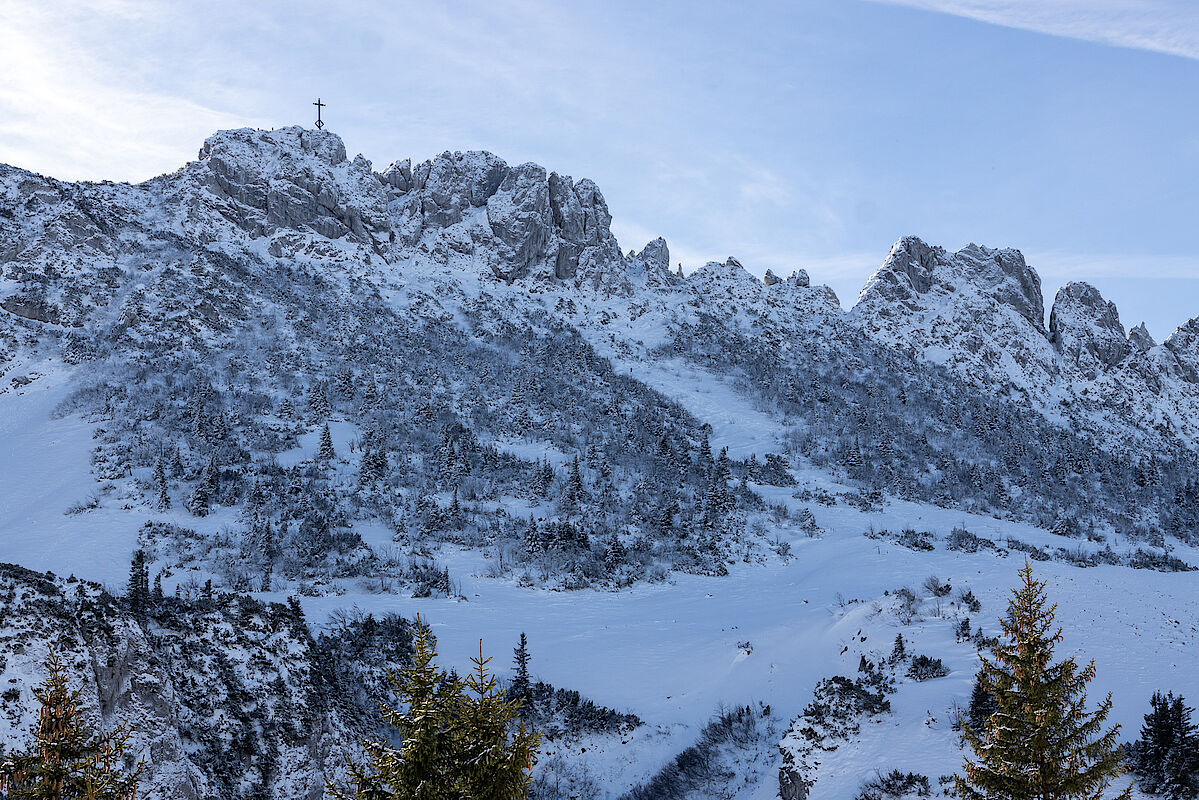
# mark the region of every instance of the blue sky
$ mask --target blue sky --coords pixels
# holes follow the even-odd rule
[[[1199,309],[1199,3],[1188,0],[815,0],[788,3],[624,2],[334,3],[297,1],[274,3],[33,2],[0,0],[0,160],[63,178],[139,180],[178,167],[219,127],[311,124],[315,96],[324,98],[329,126],[380,168],[399,157],[427,158],[445,149],[490,149],[511,162],[530,160],[600,184],[614,214],[614,229],[626,250],[662,234],[686,269],[734,254],[754,273],[807,268],[814,281],[831,284],[847,307],[898,236],[912,233],[952,249],[971,242],[1020,248],[1042,275],[1047,302],[1064,281],[1087,279],[1118,304],[1126,327],[1144,319],[1159,341]]]

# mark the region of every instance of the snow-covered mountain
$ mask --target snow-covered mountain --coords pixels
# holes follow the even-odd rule
[[[949,709],[968,695],[978,602],[994,619],[1020,556],[1036,558],[1080,616],[1104,607],[1133,617],[1119,630],[1080,627],[1078,646],[1115,655],[1153,642],[1194,643],[1191,565],[1199,562],[1199,317],[1157,345],[1084,282],[1063,287],[1046,317],[1039,276],[1018,251],[969,245],[954,254],[909,236],[898,241],[849,311],[804,272],[756,279],[734,258],[678,275],[662,238],[622,253],[599,186],[479,151],[397,162],[380,172],[327,131],[220,131],[181,170],[140,184],[66,183],[3,165],[0,177],[0,561],[11,561],[0,633],[40,657],[52,641],[85,666],[103,723],[157,714],[138,739],[151,755],[149,796],[319,797],[323,773],[367,731],[382,663],[407,651],[345,645],[361,635],[361,609],[430,617],[446,654],[481,634],[500,651],[527,629],[548,679],[645,720],[636,730],[585,726],[550,743],[539,791],[564,796],[637,796],[851,797],[869,770],[920,764],[916,743],[882,751],[869,726],[900,727],[948,773],[960,758]],[[1134,722],[1151,688],[1199,689],[1186,665],[1111,666]],[[17,744],[31,720],[18,711],[39,673],[37,657],[4,658],[6,742]],[[144,551],[165,595],[145,618],[132,618],[120,599],[133,550]],[[949,677],[928,679],[891,651],[898,632],[950,666]],[[289,732],[277,709],[299,693],[320,734]],[[29,627],[34,596],[61,604],[63,630]],[[265,633],[227,643],[215,631],[237,614]],[[916,586],[931,571],[972,593],[940,597]],[[203,704],[190,686],[219,670],[223,702]],[[841,756],[810,748],[811,708]],[[670,759],[691,746],[709,773],[692,775]],[[292,781],[273,778],[302,752],[320,752]],[[294,623],[300,608],[263,605],[297,595],[316,634]],[[1128,610],[1105,593],[1123,585],[1143,593]],[[831,677],[848,673],[859,688],[847,702]],[[29,573],[76,574],[108,588]],[[287,741],[263,757],[272,730]],[[230,713],[256,738],[230,732]],[[745,708],[712,718],[721,702]],[[337,651],[337,673],[318,670]]]

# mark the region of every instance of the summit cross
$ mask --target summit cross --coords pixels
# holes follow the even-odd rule
[[[318,113],[317,119],[315,125],[318,130],[323,129],[324,124],[321,118],[321,109],[327,105],[322,103],[318,96],[318,100],[312,104],[317,107]]]

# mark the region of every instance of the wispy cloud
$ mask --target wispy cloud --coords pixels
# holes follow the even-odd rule
[[[263,122],[227,113],[155,87],[150,81],[130,79],[128,65],[101,59],[84,44],[108,23],[154,25],[151,5],[125,0],[89,5],[70,4],[51,12],[43,6],[21,2],[0,2],[0,28],[5,38],[0,53],[0,129],[0,162],[16,164],[63,179],[101,179],[119,175],[145,178],[180,167],[180,152],[192,152],[213,130]]]
[[[1083,254],[1049,250],[1040,252],[1024,251],[1028,261],[1046,280],[1081,281],[1104,278],[1177,279],[1199,279],[1199,256]]]
[[[1199,4],[1192,0],[872,0],[876,2],[905,6],[970,18],[987,23],[1052,35],[1162,53],[1199,60]]]

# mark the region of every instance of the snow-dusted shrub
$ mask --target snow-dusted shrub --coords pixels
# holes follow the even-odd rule
[[[934,597],[942,598],[948,596],[952,590],[952,586],[947,582],[943,582],[935,575],[930,575],[923,583],[924,588],[928,590]]]
[[[906,675],[918,681],[923,681],[943,677],[949,674],[949,669],[945,667],[939,658],[934,658],[924,655],[918,655],[913,658]]]
[[[855,800],[902,800],[909,797],[931,797],[931,786],[927,776],[914,773],[903,773],[894,769],[885,774],[880,772],[874,777],[863,784]]]
[[[955,527],[946,539],[946,547],[950,550],[972,553],[984,549],[995,549],[996,545],[991,540],[977,536],[962,527]]]
[[[738,751],[752,747],[768,736],[772,726],[764,724],[770,717],[770,706],[749,707],[745,706],[722,711],[706,725],[695,744],[678,754],[675,759],[649,780],[622,796],[621,800],[683,800],[692,796],[703,797],[728,796],[715,793],[737,776],[727,750]]]

